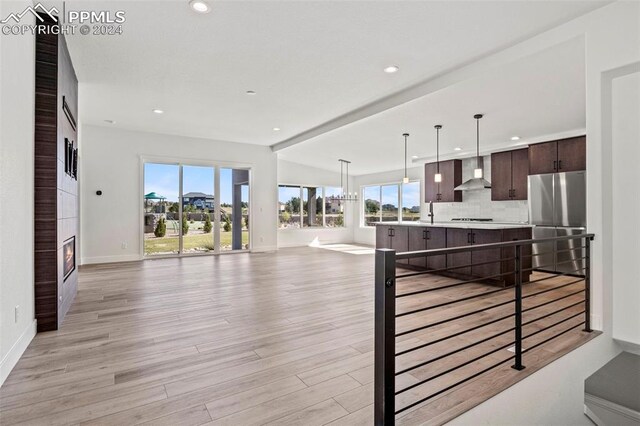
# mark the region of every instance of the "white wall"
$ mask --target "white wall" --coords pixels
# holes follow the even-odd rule
[[[345,228],[306,228],[298,229],[294,228],[278,229],[278,247],[306,246],[310,244],[353,243],[353,227],[356,203],[345,203]],[[340,173],[312,167],[284,160],[278,158],[278,184],[340,187]],[[350,178],[350,192],[353,188],[353,178]],[[337,160],[335,167],[339,167]],[[278,206],[274,204],[274,210]]]
[[[34,37],[30,35],[16,36],[1,35],[0,40],[0,248],[0,385],[2,384],[35,334],[36,328],[34,315],[33,250],[34,142]],[[10,13],[23,10],[30,1],[4,2],[0,3],[0,16],[4,17]],[[17,321],[14,316],[16,306],[20,306]]]
[[[640,209],[640,192],[638,188],[638,166],[640,162],[640,63],[635,67],[637,71],[612,79],[612,145],[613,174],[612,178],[613,216],[613,269],[613,338],[640,346],[640,272],[640,227],[633,225],[637,222]]]
[[[80,159],[81,169],[81,256],[83,264],[133,260],[142,259],[141,239],[142,235],[141,224],[142,188],[141,157],[179,161],[197,163],[215,162],[225,166],[248,166],[252,168],[250,202],[251,244],[254,251],[273,250],[277,247],[276,219],[277,191],[276,187],[277,165],[276,156],[269,147],[160,134],[124,130],[106,127],[83,125]],[[96,190],[103,190],[102,197],[95,194]],[[127,246],[126,250],[122,248],[123,241]]]

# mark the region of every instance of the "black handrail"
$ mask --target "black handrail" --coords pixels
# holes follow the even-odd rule
[[[509,361],[514,360],[512,368],[522,371],[524,354],[584,324],[584,331],[590,332],[590,246],[595,234],[582,234],[562,237],[523,240],[440,249],[398,253],[389,249],[376,249],[375,298],[375,318],[374,419],[376,425],[394,425],[396,415],[456,387]],[[523,247],[529,248],[533,244],[572,240],[584,240],[584,246],[553,252],[558,253],[567,251],[584,250],[581,258],[556,264],[585,260],[584,266],[572,271],[553,274],[527,283],[532,286],[542,281],[565,276],[573,276],[578,272],[585,272],[577,279],[548,288],[543,288],[523,294],[523,274],[539,268],[524,267],[522,259],[531,259],[535,254],[524,253]],[[500,259],[462,266],[455,266],[409,273],[396,274],[397,260],[503,248],[515,248],[508,257],[502,257],[505,252],[501,251]],[[514,355],[396,410],[395,396],[457,370],[504,349],[514,345]],[[396,280],[431,274],[445,273],[466,267],[492,264],[493,263],[510,263],[510,271],[433,287],[429,287],[396,294]],[[411,328],[398,332],[396,328],[396,321],[400,318],[510,290],[514,291],[514,298],[422,325],[411,324]],[[514,339],[508,343],[501,342],[490,350],[461,363],[396,391],[396,377],[513,332]],[[492,335],[465,344],[461,347],[441,353],[397,371],[395,365],[395,358],[511,318],[515,321],[501,331],[492,331]],[[450,292],[445,296],[448,300],[420,306],[424,299],[417,299],[408,311],[397,313],[396,300],[461,286],[510,275],[514,277],[512,288],[500,288],[452,299]],[[396,353],[396,338],[483,313],[496,308],[502,308],[497,317],[432,340],[403,350]],[[523,350],[523,341],[574,319],[584,314],[583,321]],[[577,295],[583,293],[585,298],[523,322],[523,314]],[[584,287],[541,303],[523,306],[523,301],[536,296],[572,286],[584,281]],[[565,312],[579,305],[585,306],[577,312],[572,311],[569,317],[555,319],[553,323],[544,322],[542,327],[523,336],[523,328],[555,315]],[[504,315],[505,306],[514,305],[512,313]]]
[[[439,249],[413,251],[396,253],[396,260],[409,259],[419,257],[440,255],[445,254],[452,254],[466,252],[519,246],[526,246],[534,244],[549,242],[564,241],[582,238],[593,239],[595,234],[585,234],[538,239],[517,240],[497,243],[480,244],[468,246],[455,247]]]

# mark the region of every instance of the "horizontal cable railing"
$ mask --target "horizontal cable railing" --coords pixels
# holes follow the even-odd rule
[[[509,362],[515,370],[522,370],[524,354],[580,327],[590,333],[590,246],[594,234],[584,234],[551,238],[523,240],[396,253],[389,249],[377,249],[375,259],[375,341],[374,413],[376,425],[393,425],[397,415],[426,402]],[[461,378],[461,372],[456,373],[454,383],[442,385],[435,379],[446,379],[449,374],[467,367],[493,360],[499,352],[507,349],[514,351],[508,357]],[[533,244],[567,242],[581,242],[576,247],[533,254]],[[443,268],[440,261],[437,268],[396,263],[405,259],[434,258],[447,259]],[[487,256],[478,256],[483,261],[473,262],[474,254],[489,250],[500,253],[497,259],[487,261]],[[536,257],[550,254],[556,261],[547,265],[533,265]],[[449,262],[449,255],[469,253],[470,262]],[[400,389],[396,389],[396,377],[407,375],[411,378]],[[455,298],[456,288],[463,288],[468,293]],[[396,350],[397,338],[403,338],[403,350]],[[451,346],[435,352],[434,346],[443,343]],[[443,371],[433,367],[439,362],[447,362]],[[403,395],[402,406],[396,408],[396,397]],[[546,336],[566,324],[570,326],[552,335]],[[480,352],[483,344],[492,345],[488,351]],[[463,342],[456,348],[455,341],[459,336]],[[423,396],[418,392],[422,386],[427,386]],[[431,351],[420,359],[422,349]],[[470,358],[462,359],[469,351],[474,351]],[[492,288],[487,284],[498,284],[504,287]],[[431,280],[435,276],[443,276],[444,280]],[[402,283],[403,291],[397,291],[398,283]],[[573,324],[577,318],[584,318],[579,324]],[[419,342],[404,348],[411,340]],[[533,278],[529,278],[534,271],[541,271]],[[396,268],[404,269],[403,273],[396,273]],[[556,316],[569,312],[562,319]],[[579,302],[574,298],[582,293]],[[530,327],[524,335],[523,327]],[[528,291],[523,296],[523,286]],[[523,341],[528,343],[523,350]],[[452,330],[445,329],[452,324]]]

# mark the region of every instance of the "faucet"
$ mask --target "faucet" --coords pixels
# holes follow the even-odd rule
[[[433,205],[433,201],[429,201],[429,212],[428,217],[430,217],[430,222],[433,226],[434,222],[434,218]]]

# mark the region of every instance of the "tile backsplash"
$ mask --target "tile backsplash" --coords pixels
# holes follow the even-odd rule
[[[468,217],[471,218],[490,218],[497,222],[528,222],[529,218],[527,201],[491,201],[491,189],[486,189],[475,191],[463,191],[463,201],[456,203],[434,203],[434,215],[436,221],[448,221],[454,218]],[[473,177],[473,173],[476,163],[475,158],[462,159],[463,167],[463,182]],[[485,179],[490,181],[491,171],[491,156],[483,156]],[[421,219],[428,220],[428,206],[422,208]]]

